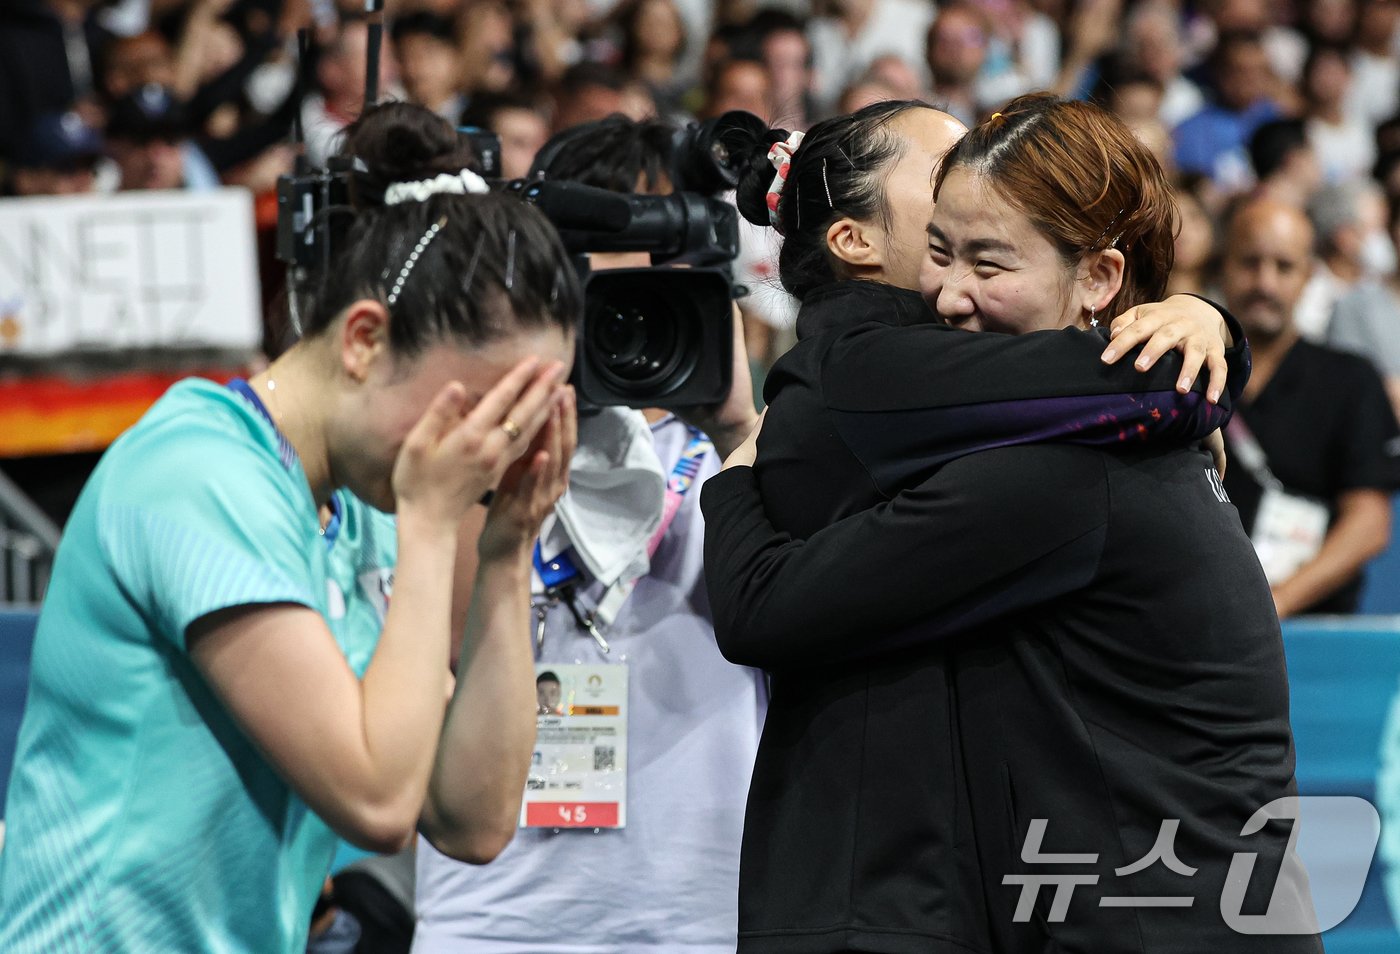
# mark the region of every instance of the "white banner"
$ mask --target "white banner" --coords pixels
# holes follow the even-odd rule
[[[0,354],[51,355],[78,350],[174,347],[257,348],[262,336],[252,199],[246,190],[230,188],[212,192],[134,192],[109,195],[7,199],[0,201]]]

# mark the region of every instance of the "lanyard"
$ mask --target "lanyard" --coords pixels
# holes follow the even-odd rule
[[[546,609],[551,602],[564,602],[580,629],[587,631],[604,654],[611,650],[596,624],[596,613],[584,614],[578,606],[577,592],[582,573],[574,561],[571,549],[567,549],[546,562],[543,558],[540,543],[536,540],[533,559],[535,569],[545,587],[545,602],[536,603],[536,639],[537,649],[543,638]],[[648,543],[647,551],[649,559],[654,555],[677,516],[686,495],[694,484],[705,454],[713,449],[713,443],[698,428],[689,427],[690,438],[667,480],[661,521]],[[624,597],[635,581],[628,581],[621,591]]]

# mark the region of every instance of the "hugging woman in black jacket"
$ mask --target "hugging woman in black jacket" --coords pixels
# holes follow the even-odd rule
[[[750,794],[741,873],[741,952],[937,951],[1319,951],[1316,936],[1254,938],[1234,931],[1235,889],[1248,887],[1247,914],[1263,910],[1279,870],[1279,909],[1310,912],[1304,875],[1285,855],[1286,825],[1240,836],[1257,809],[1295,792],[1282,646],[1267,584],[1209,458],[1191,445],[1226,416],[1197,392],[1178,393],[1174,360],[1137,377],[1093,359],[1105,344],[1094,325],[1161,295],[1170,266],[1175,207],[1158,165],[1117,119],[1090,105],[1026,96],[961,139],[940,170],[918,295],[875,282],[801,283],[819,261],[850,279],[880,253],[897,268],[901,175],[869,159],[870,144],[916,136],[916,110],[848,139],[818,125],[792,158],[772,213],[784,234],[783,280],[802,300],[798,345],[773,368],[766,394],[770,408],[758,439],[705,486],[707,580],[722,649],[731,660],[770,669],[773,695]],[[1026,879],[1076,876],[1065,910],[1056,905],[1054,881],[1020,905]],[[1226,877],[1235,852],[1259,853],[1256,878]],[[1249,363],[1241,339],[1232,350],[1231,391],[1242,388]],[[1158,326],[1147,306],[1110,347],[1123,351],[1135,325]],[[1165,833],[1171,857],[1143,865]],[[850,212],[848,195],[877,201]]]

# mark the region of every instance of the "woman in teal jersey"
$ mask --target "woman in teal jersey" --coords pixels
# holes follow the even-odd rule
[[[472,191],[468,153],[451,127],[417,107],[393,105],[368,112],[356,134],[366,168],[355,185],[368,199],[305,311],[304,338],[265,371],[228,387],[191,379],[174,387],[103,457],[67,525],[35,640],[31,685],[6,812],[9,836],[0,860],[0,951],[294,951],[303,949],[310,913],[339,836],[371,850],[395,850],[419,828],[442,850],[470,862],[490,861],[514,831],[534,736],[534,674],[527,632],[530,552],[543,515],[563,490],[574,439],[574,402],[567,380],[582,292],[549,223],[517,199],[499,195],[443,194],[444,180],[397,182],[396,168],[441,168],[454,192]],[[494,489],[472,562],[456,560],[458,533],[478,500]],[[466,631],[453,690],[447,667],[451,633]]]

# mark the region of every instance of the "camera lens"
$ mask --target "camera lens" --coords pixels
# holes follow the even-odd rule
[[[594,371],[608,386],[627,394],[663,394],[670,390],[690,372],[698,349],[696,330],[689,322],[675,315],[673,310],[653,301],[615,301],[604,298],[590,303],[585,322],[585,353]]]

